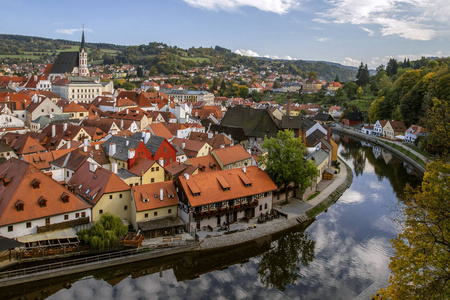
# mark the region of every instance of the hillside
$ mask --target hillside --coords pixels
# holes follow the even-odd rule
[[[343,81],[355,80],[356,69],[330,62],[302,61],[285,61],[277,60],[267,61],[257,58],[242,56],[234,53],[228,49],[217,46],[213,48],[193,47],[186,49],[155,42],[151,42],[147,45],[127,46],[102,43],[86,43],[90,62],[98,64],[123,64],[142,65],[146,70],[156,66],[157,73],[170,74],[177,74],[184,70],[199,66],[215,66],[217,70],[229,71],[232,66],[243,66],[257,72],[269,69],[278,69],[281,74],[291,74],[306,77],[309,72],[314,71],[324,80],[332,80],[337,76]],[[58,53],[62,51],[78,51],[79,42],[65,40],[26,36],[0,34],[0,62],[7,60],[15,63],[30,60],[46,63],[52,62]]]

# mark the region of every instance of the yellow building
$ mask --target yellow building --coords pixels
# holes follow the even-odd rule
[[[179,230],[184,227],[184,222],[178,218],[178,208],[179,202],[175,187],[172,181],[162,182],[132,187],[132,197],[131,224],[137,229],[141,230],[145,237],[155,237],[163,235],[173,235],[179,233]]]
[[[68,182],[68,186],[71,187],[76,194],[92,205],[92,221],[97,221],[103,213],[110,213],[119,217],[123,220],[130,221],[130,217],[131,191],[129,186],[114,173],[106,169],[90,163],[87,160],[73,175]]]
[[[152,160],[147,159],[139,156],[134,164],[128,171],[129,172],[139,177],[140,177],[140,185],[162,182],[164,181],[165,175],[164,168],[158,163]]]

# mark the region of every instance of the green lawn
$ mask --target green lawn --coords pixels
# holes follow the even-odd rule
[[[357,107],[362,111],[368,111],[373,100],[369,99],[368,100],[364,99],[355,99],[357,100],[353,100],[349,101],[349,104]]]

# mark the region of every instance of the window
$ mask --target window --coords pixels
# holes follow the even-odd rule
[[[172,157],[169,158],[169,163],[172,163]]]
[[[45,225],[50,225],[50,217],[46,217],[48,218],[45,218]]]
[[[148,213],[145,213],[145,218],[148,218]]]
[[[13,225],[9,225],[8,228],[8,232],[12,232],[13,230]]]
[[[267,203],[265,203],[265,209],[269,208],[268,207]]]
[[[129,209],[128,208],[125,204],[124,209],[125,210]]]
[[[31,228],[32,224],[31,222],[27,222],[26,224],[26,228]]]
[[[262,205],[260,205],[259,208],[260,211],[262,211]]]
[[[86,217],[86,212],[82,212],[81,215],[81,217],[84,217],[82,218]]]
[[[165,153],[167,152],[167,148],[165,146],[163,149],[164,154]]]
[[[69,171],[67,171],[67,177],[69,177]]]
[[[119,198],[122,198],[122,194],[119,194]]]
[[[159,171],[159,167],[156,167],[156,171]]]
[[[66,214],[65,216],[64,214],[64,220],[68,220],[69,218],[70,217]]]
[[[168,213],[171,214],[172,213],[172,209],[168,209]]]
[[[110,194],[109,199],[112,199],[112,195],[111,196]]]
[[[99,213],[100,215],[103,214],[103,210],[99,210]]]
[[[75,213],[75,218],[79,218],[80,217],[80,213]]]
[[[154,216],[157,216],[158,214],[158,212],[154,212]]]
[[[155,168],[153,166],[151,169],[151,172],[154,172],[155,170]]]
[[[151,178],[151,183],[154,183],[155,181],[155,179],[153,178]]]

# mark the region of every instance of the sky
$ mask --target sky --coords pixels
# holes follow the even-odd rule
[[[386,63],[392,57],[402,61],[407,56],[411,61],[424,56],[450,56],[450,6],[447,0],[180,0],[108,1],[0,0],[0,33],[26,35],[78,41],[81,37],[81,27],[85,26],[86,42],[100,42],[124,45],[140,45],[156,41],[183,48],[221,46],[243,55],[277,58],[328,61],[359,67],[361,62],[373,68]]]

